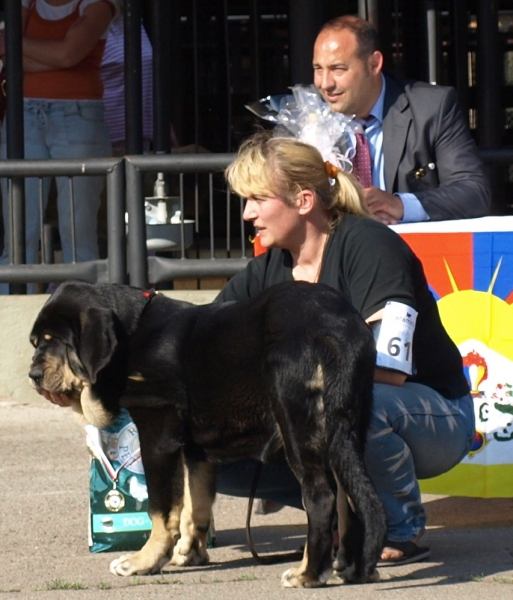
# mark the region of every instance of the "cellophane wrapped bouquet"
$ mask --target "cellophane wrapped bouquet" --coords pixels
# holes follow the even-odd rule
[[[293,94],[285,94],[266,97],[247,105],[245,107],[259,117],[276,125],[274,135],[295,137],[317,148],[325,161],[329,162],[343,171],[351,172],[355,148],[354,133],[362,132],[362,126],[352,118],[340,113],[331,111],[328,104],[323,100],[314,85],[307,85],[298,84],[291,88]]]

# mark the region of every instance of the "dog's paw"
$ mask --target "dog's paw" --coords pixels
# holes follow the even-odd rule
[[[343,554],[339,552],[334,559],[332,564],[333,568],[337,573],[338,574],[342,574],[346,572],[350,567],[349,567],[345,558],[344,554]]]
[[[331,569],[327,570],[316,579],[306,574],[305,572],[298,568],[291,568],[282,573],[281,581],[282,587],[295,588],[302,587],[307,588],[311,588],[324,586],[330,577],[332,572]]]
[[[373,572],[365,577],[365,581],[362,583],[379,583],[381,579],[380,580],[380,575],[378,570],[376,568]]]
[[[148,573],[148,571],[144,572],[141,572],[137,565],[133,563],[132,558],[135,555],[123,555],[118,558],[113,560],[110,564],[109,569],[112,574],[122,576],[129,576],[135,574],[139,574],[143,575]]]
[[[373,572],[367,575],[360,575],[356,574],[354,570],[344,573],[344,578],[347,583],[355,584],[370,583],[376,583],[380,582],[380,577],[379,573],[376,568]]]
[[[209,560],[209,556],[203,545],[195,538],[181,537],[175,545],[172,558],[170,562],[172,565],[184,567],[185,566],[196,566],[208,564]]]
[[[158,562],[145,560],[143,556],[139,553],[131,555],[123,555],[111,562],[109,568],[110,572],[115,575],[122,576],[154,574],[160,572],[161,568],[167,561],[167,556]]]

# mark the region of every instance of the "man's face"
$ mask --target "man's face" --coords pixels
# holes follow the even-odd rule
[[[377,100],[381,90],[381,72],[383,59],[381,53],[377,51],[370,55],[362,58],[358,57],[358,46],[356,36],[349,30],[336,30],[328,29],[321,32],[317,38],[314,47],[313,65],[314,73],[314,83],[333,111],[364,118],[368,116],[370,110]]]

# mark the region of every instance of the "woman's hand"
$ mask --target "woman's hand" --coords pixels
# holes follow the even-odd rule
[[[63,407],[69,407],[72,405],[72,401],[68,395],[52,392],[48,392],[50,391],[40,388],[35,390],[41,395],[48,400],[53,404]]]

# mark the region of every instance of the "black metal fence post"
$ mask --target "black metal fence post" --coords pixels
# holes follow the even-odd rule
[[[125,112],[126,148],[127,154],[142,154],[143,149],[142,136],[143,129],[142,120],[142,65],[141,42],[141,25],[142,21],[141,0],[125,0],[124,29],[125,75]]]
[[[148,275],[147,254],[145,220],[143,190],[141,173],[134,164],[133,157],[127,157],[125,162],[126,178],[126,196],[128,216],[128,225],[129,229],[128,238],[128,258],[129,278],[130,284],[137,287],[146,288],[148,284]]]
[[[7,0],[5,4],[6,78],[6,111],[7,159],[22,159],[24,154],[23,97],[22,17],[21,2],[14,0]],[[9,243],[10,248],[9,253],[10,264],[20,265],[25,263],[25,213],[24,180],[20,178],[11,179],[9,187],[9,198],[3,201],[9,201],[11,217],[10,219],[9,236],[4,235],[4,243]],[[18,283],[10,287],[12,293],[25,293],[27,287]],[[9,224],[4,224],[5,232]]]
[[[125,160],[120,160],[112,169],[107,176],[107,197],[109,200],[107,204],[107,222],[109,235],[107,240],[108,248],[108,265],[109,281],[113,283],[126,283],[127,242],[125,216]]]
[[[170,133],[172,112],[171,108],[173,103],[171,82],[175,83],[175,90],[180,88],[180,56],[175,51],[175,58],[176,62],[171,60],[172,50],[178,42],[173,37],[178,34],[180,22],[175,3],[167,0],[152,0],[153,81],[153,136],[154,152],[159,153],[169,153],[171,148],[171,140]]]

